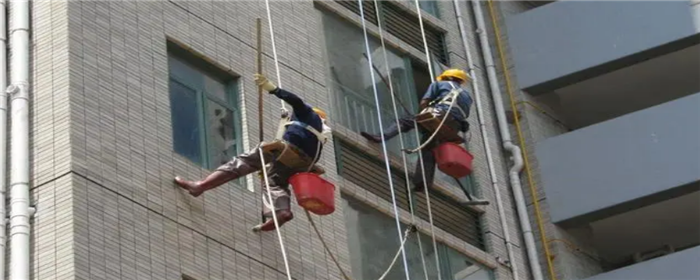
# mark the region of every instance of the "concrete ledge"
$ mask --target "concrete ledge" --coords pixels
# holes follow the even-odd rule
[[[700,160],[697,156],[700,152],[700,93],[695,94],[549,139],[537,144],[536,151],[542,174],[543,185],[550,205],[552,221],[563,226],[568,226],[593,221],[682,195],[700,189]]]
[[[700,269],[698,269],[698,260],[700,260],[700,245],[669,255],[647,261],[601,274],[585,279],[586,280],[627,280],[631,279],[640,280],[657,280],[661,279],[668,280],[693,280],[700,279]]]

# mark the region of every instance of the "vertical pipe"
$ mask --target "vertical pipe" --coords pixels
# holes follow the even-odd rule
[[[5,273],[6,225],[6,207],[5,203],[6,195],[6,168],[7,156],[6,152],[7,136],[7,96],[5,92],[7,85],[7,59],[6,46],[7,48],[6,4],[5,0],[0,0],[0,278],[4,279]]]
[[[488,166],[492,185],[496,198],[496,203],[500,221],[503,231],[504,242],[506,247],[511,270],[513,276],[513,280],[519,280],[518,271],[511,240],[502,200],[498,179],[489,143],[489,135],[486,126],[481,103],[477,77],[467,37],[461,10],[458,0],[453,0],[453,3],[456,15],[461,38],[467,60],[469,75],[471,76],[475,102],[475,106],[477,110],[477,115]]]
[[[30,247],[30,224],[29,185],[29,76],[29,22],[30,13],[28,0],[11,0],[10,15],[12,19],[10,28],[11,50],[11,85],[7,90],[11,97],[11,148],[10,155],[11,159],[10,182],[11,191],[10,234],[11,256],[10,279],[29,279]]]
[[[489,41],[486,31],[486,26],[482,10],[479,1],[471,0],[476,20],[482,53],[483,58],[485,62],[490,86],[500,132],[504,149],[508,151],[512,156],[513,164],[509,171],[509,176],[518,215],[527,253],[529,259],[530,269],[534,279],[539,280],[543,279],[541,268],[528,213],[519,176],[524,164],[520,148],[512,143],[500,89]]]

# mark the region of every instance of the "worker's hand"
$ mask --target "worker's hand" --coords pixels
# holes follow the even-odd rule
[[[286,108],[282,108],[281,113],[281,118],[285,118],[289,117],[289,112]]]
[[[264,75],[260,74],[254,74],[254,77],[256,84],[264,90],[270,92],[274,91],[278,87],[275,85],[267,79]]]

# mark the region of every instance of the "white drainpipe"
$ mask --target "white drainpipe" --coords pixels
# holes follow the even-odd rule
[[[459,4],[459,0],[453,0],[453,4],[455,10],[461,37],[468,65],[469,74],[472,78],[472,84],[479,125],[481,132],[483,145],[485,149],[486,157],[492,185],[496,198],[496,203],[500,221],[503,231],[503,236],[507,251],[510,268],[513,276],[513,280],[519,280],[517,265],[515,259],[504,209],[497,176],[489,143],[490,143],[487,129],[484,118],[480,97],[477,75],[475,69],[468,42],[461,10]]]
[[[29,90],[29,21],[30,13],[28,0],[12,0],[10,12],[11,19],[10,34],[10,42],[12,54],[11,61],[11,85],[6,89],[11,98],[11,162],[10,179],[11,195],[10,204],[11,208],[10,217],[10,242],[11,254],[10,279],[19,280],[29,279],[30,249],[30,218],[32,210],[30,209],[29,180]]]
[[[479,1],[471,0],[476,20],[482,53],[486,66],[488,78],[497,118],[504,149],[508,151],[512,156],[513,164],[509,171],[510,181],[524,239],[532,275],[535,280],[542,280],[543,277],[533,234],[520,180],[519,174],[523,167],[523,159],[520,148],[512,143],[511,137],[507,121],[500,89],[489,41],[485,22],[482,10]]]
[[[6,168],[7,156],[6,152],[7,136],[7,96],[4,89],[7,87],[7,60],[6,45],[7,47],[6,5],[5,0],[0,0],[0,250],[0,278],[4,278],[5,274],[6,230],[6,207],[5,203],[6,195]]]

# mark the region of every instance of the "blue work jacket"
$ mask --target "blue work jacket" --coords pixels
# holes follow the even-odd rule
[[[292,107],[293,110],[291,118],[292,121],[297,121],[308,125],[320,132],[323,130],[323,122],[319,115],[314,112],[312,108],[296,95],[279,87],[270,93],[283,100]],[[284,133],[283,139],[303,151],[304,153],[312,158],[316,158],[318,149],[318,154],[322,150],[318,148],[319,142],[314,134],[301,126],[295,125],[288,125]]]
[[[450,112],[451,116],[460,123],[462,127],[462,131],[466,131],[468,128],[468,124],[466,120],[470,113],[470,108],[473,102],[472,98],[467,90],[460,87],[458,83],[450,81],[438,81],[432,83],[427,90],[422,99],[431,102],[439,102],[444,97],[451,92],[453,88],[450,84],[451,83],[460,91],[456,103]],[[442,112],[449,110],[449,104],[437,104],[433,106]],[[463,116],[461,111],[454,107],[458,107],[466,114]]]

